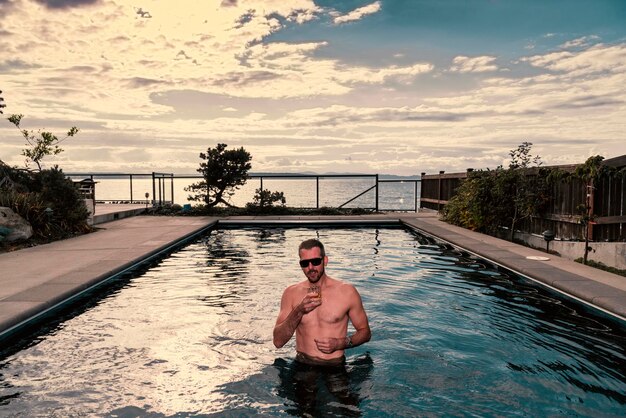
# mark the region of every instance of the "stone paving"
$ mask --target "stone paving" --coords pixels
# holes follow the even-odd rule
[[[143,260],[167,250],[182,240],[218,223],[239,225],[248,224],[296,223],[301,224],[366,223],[404,223],[422,232],[444,240],[496,263],[519,272],[533,279],[595,306],[626,321],[626,278],[576,263],[550,254],[440,222],[435,214],[389,213],[388,214],[347,217],[319,216],[238,217],[230,218],[134,216],[97,225],[98,231],[87,235],[12,252],[0,254],[0,339],[10,336],[14,332],[32,324],[42,315],[68,299]],[[549,260],[542,261],[527,258],[548,256]]]

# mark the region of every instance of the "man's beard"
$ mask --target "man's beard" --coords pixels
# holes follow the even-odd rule
[[[307,279],[308,279],[310,283],[316,283],[320,280],[323,275],[325,270],[323,269],[320,271],[314,270],[311,272],[315,275],[307,273]]]

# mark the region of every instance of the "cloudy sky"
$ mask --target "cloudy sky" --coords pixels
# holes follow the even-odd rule
[[[493,167],[508,161],[508,152],[524,141],[533,142],[533,150],[547,165],[578,163],[597,153],[607,158],[626,154],[626,0],[175,0],[0,0],[0,89],[7,105],[4,114],[24,113],[22,128],[50,130],[60,136],[74,125],[81,133],[63,143],[64,153],[45,162],[58,164],[66,171],[193,173],[199,164],[198,153],[223,141],[231,147],[245,147],[253,156],[253,172],[343,172],[405,175]],[[23,166],[21,134],[6,120],[0,120],[0,160]]]

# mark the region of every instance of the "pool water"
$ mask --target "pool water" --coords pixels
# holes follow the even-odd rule
[[[298,416],[308,411],[312,416],[482,416],[622,416],[626,407],[626,332],[624,327],[560,299],[514,275],[446,245],[438,244],[419,234],[400,228],[294,228],[256,229],[217,229],[132,277],[125,278],[84,307],[68,313],[52,326],[0,352],[0,416],[99,416],[124,417],[249,416]],[[346,368],[337,372],[301,371],[293,362],[294,340],[278,351],[272,344],[272,331],[284,287],[305,279],[297,263],[297,248],[301,240],[317,236],[325,243],[329,257],[328,275],[353,283],[361,293],[373,333],[371,342],[348,351]]]

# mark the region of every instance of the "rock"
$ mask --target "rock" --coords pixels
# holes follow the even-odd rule
[[[8,235],[3,235],[0,237],[3,241],[10,242],[29,239],[33,234],[32,226],[25,220],[9,208],[5,207],[0,207],[0,227],[5,233],[8,229],[9,231]]]

